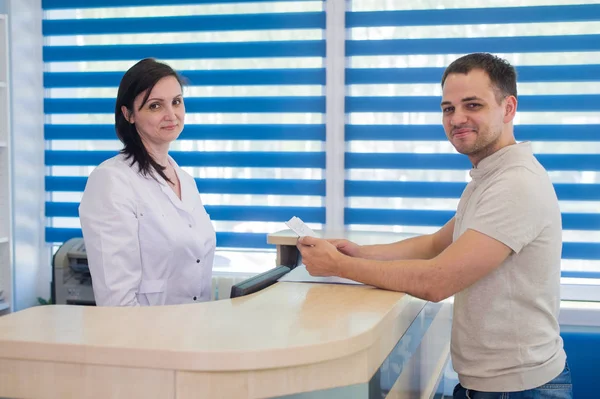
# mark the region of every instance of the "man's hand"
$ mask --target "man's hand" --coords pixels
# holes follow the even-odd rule
[[[360,249],[360,245],[348,240],[344,239],[328,239],[326,240],[336,247],[338,251],[342,253],[351,257],[360,257],[359,255]]]
[[[297,246],[302,256],[302,260],[308,271],[312,276],[339,276],[340,264],[344,257],[333,244],[324,239],[306,236],[299,238]]]

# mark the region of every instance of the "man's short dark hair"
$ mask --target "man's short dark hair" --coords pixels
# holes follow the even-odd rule
[[[490,79],[496,93],[496,98],[499,103],[507,96],[511,95],[517,98],[517,74],[515,68],[507,61],[494,55],[487,53],[473,53],[461,57],[452,62],[445,70],[442,78],[441,85],[443,86],[448,75],[453,73],[466,74],[475,69],[480,69],[486,72]]]

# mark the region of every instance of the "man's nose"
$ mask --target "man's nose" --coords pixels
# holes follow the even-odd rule
[[[464,124],[467,122],[467,118],[466,114],[460,111],[455,111],[452,116],[450,123],[454,126],[459,126]]]

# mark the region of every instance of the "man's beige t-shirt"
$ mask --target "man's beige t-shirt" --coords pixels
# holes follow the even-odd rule
[[[498,267],[479,281],[455,295],[451,348],[453,365],[459,376],[460,383],[467,389],[496,392],[528,390],[545,384],[560,374],[565,366],[566,357],[557,319],[560,306],[560,276],[562,241],[561,216],[555,191],[547,173],[534,156],[528,142],[508,146],[482,160],[470,173],[472,178],[462,195],[457,209],[453,241],[470,228],[502,242],[512,250],[511,255]]]

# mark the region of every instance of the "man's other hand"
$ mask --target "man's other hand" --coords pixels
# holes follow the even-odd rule
[[[333,244],[326,240],[314,237],[305,236],[299,238],[297,246],[302,256],[302,261],[310,275],[315,276],[339,276],[340,264],[344,256]]]
[[[348,240],[344,239],[327,239],[327,241],[336,247],[338,251],[342,253],[351,257],[360,257],[359,252],[360,254],[360,245]]]

